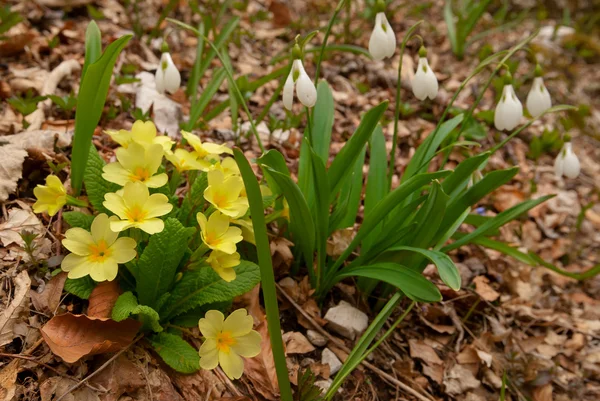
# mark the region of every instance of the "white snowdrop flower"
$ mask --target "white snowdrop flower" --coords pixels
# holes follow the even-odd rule
[[[376,14],[375,25],[370,38],[369,45],[369,51],[372,57],[376,61],[380,61],[387,57],[392,57],[396,49],[396,37],[388,21],[384,12],[383,11]]]
[[[302,104],[307,107],[312,107],[316,104],[317,98],[317,91],[314,84],[304,69],[301,59],[295,59],[293,62],[292,67],[284,85],[283,92],[283,101],[284,105],[288,110],[292,110],[294,87],[296,90],[296,95]]]
[[[566,142],[558,155],[555,160],[554,166],[555,174],[558,179],[564,175],[568,178],[576,178],[580,173],[580,169],[581,169],[579,160],[577,156],[573,151],[571,142]]]
[[[159,67],[155,74],[155,83],[157,91],[162,94],[166,91],[173,94],[179,89],[181,81],[181,77],[179,72],[173,61],[169,52],[163,52],[161,58]]]
[[[417,99],[422,100],[429,98],[433,100],[437,95],[438,91],[438,82],[436,77],[429,65],[426,56],[427,52],[423,46],[419,51],[419,60],[415,75],[412,81],[412,89],[413,93]]]
[[[495,110],[494,123],[497,130],[506,130],[511,131],[518,125],[523,116],[523,108],[521,103],[517,97],[513,87],[511,83],[512,79],[509,73],[507,76],[504,86],[502,96]]]
[[[526,101],[526,105],[529,112],[534,118],[539,116],[548,109],[552,106],[552,103],[550,95],[544,84],[543,78],[540,76],[536,76],[534,80]]]

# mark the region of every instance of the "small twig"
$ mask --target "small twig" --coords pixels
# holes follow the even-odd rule
[[[61,401],[67,395],[78,388],[83,384],[84,384],[93,377],[98,374],[107,367],[129,348],[143,337],[143,334],[141,334],[136,338],[128,345],[118,352],[106,362],[96,370],[85,378],[81,380],[76,384],[71,387],[63,394],[54,401]]]
[[[350,353],[351,351],[342,341],[334,337],[325,330],[306,312],[292,299],[277,282],[276,286],[279,291],[286,299],[295,308],[309,321],[318,332],[326,337],[337,346],[345,352]],[[433,399],[425,396],[403,383],[389,374],[376,367],[363,359],[361,364],[381,376],[384,380],[393,385],[396,386],[412,395],[422,401],[433,401]]]

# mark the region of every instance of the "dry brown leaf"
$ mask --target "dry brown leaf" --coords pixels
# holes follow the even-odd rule
[[[15,288],[13,299],[3,312],[0,315],[0,346],[2,346],[12,342],[15,336],[14,332],[14,328],[18,318],[25,308],[28,307],[31,282],[27,271],[23,271],[14,278]]]
[[[553,389],[552,384],[549,383],[545,385],[540,387],[536,387],[533,392],[533,400],[536,401],[552,401],[553,399]]]
[[[73,385],[77,384],[76,380],[69,379],[65,377],[56,376],[48,379],[40,384],[40,393],[41,401],[51,401],[60,397],[68,391]],[[77,389],[67,394],[62,400],[65,401],[100,401],[98,395],[88,387],[82,386]]]
[[[446,372],[445,373],[443,382],[447,393],[451,395],[457,395],[462,394],[470,390],[477,388],[481,385],[481,381],[477,380],[471,371],[461,365],[457,364]]]
[[[442,382],[444,369],[442,360],[431,346],[420,340],[410,339],[409,342],[411,357],[421,359],[423,362],[423,373],[440,385]]]
[[[27,154],[27,149],[35,147],[50,150],[54,149],[55,137],[59,138],[58,139],[57,145],[63,147],[71,144],[71,134],[45,130],[36,130],[13,135],[3,136],[0,145],[0,202],[6,200],[11,193],[15,191],[17,182],[22,176],[22,168],[23,162]]]
[[[54,314],[59,305],[65,282],[67,278],[67,273],[62,272],[55,276],[45,285],[44,289],[41,293],[31,290],[30,294],[32,302],[36,310],[47,313]]]
[[[254,358],[246,359],[244,373],[253,385],[256,392],[262,395],[265,399],[275,401],[279,400],[279,387],[275,369],[272,349],[266,320],[255,328],[260,333],[262,338],[260,354]]]
[[[287,27],[292,21],[290,10],[286,4],[281,2],[277,0],[272,0],[269,6],[269,10],[273,15],[272,22],[273,28],[280,28]]]
[[[73,363],[85,356],[117,351],[130,344],[139,330],[141,323],[131,318],[120,322],[104,319],[96,319],[83,315],[75,315],[67,313],[52,318],[41,330],[42,336],[52,351],[66,362]]]
[[[315,348],[303,334],[299,332],[288,332],[283,334],[283,339],[286,349],[285,347],[286,354],[303,354],[311,352],[315,350]]]
[[[111,316],[112,310],[121,292],[118,282],[114,280],[112,281],[107,281],[99,283],[92,291],[89,298],[89,303],[87,316],[94,318],[110,318]]]
[[[12,401],[16,391],[16,384],[17,375],[19,367],[19,360],[14,358],[11,362],[0,370],[0,401]]]
[[[476,285],[475,291],[482,299],[489,302],[493,302],[499,298],[500,294],[492,288],[489,284],[489,279],[484,276],[478,276],[473,279],[473,283]]]

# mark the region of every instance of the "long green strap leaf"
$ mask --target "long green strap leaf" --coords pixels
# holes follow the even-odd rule
[[[102,114],[113,70],[117,57],[132,37],[132,35],[127,35],[118,39],[109,45],[101,57],[95,62],[89,65],[82,80],[78,96],[72,153],[71,174],[71,184],[74,190],[75,194],[79,194],[81,190],[84,172],[89,152],[92,136]]]

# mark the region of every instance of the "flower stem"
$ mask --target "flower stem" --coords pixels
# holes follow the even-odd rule
[[[87,201],[76,198],[69,195],[67,195],[67,204],[72,206],[84,208],[89,207],[89,205]]]
[[[401,45],[397,79],[394,119],[394,129],[392,141],[392,146],[390,154],[388,177],[388,190],[391,190],[393,176],[395,169],[395,153],[397,145],[399,116],[401,100],[401,76],[403,61],[403,57],[406,45],[411,36],[414,31],[423,21],[421,20],[414,24],[407,32]]]

